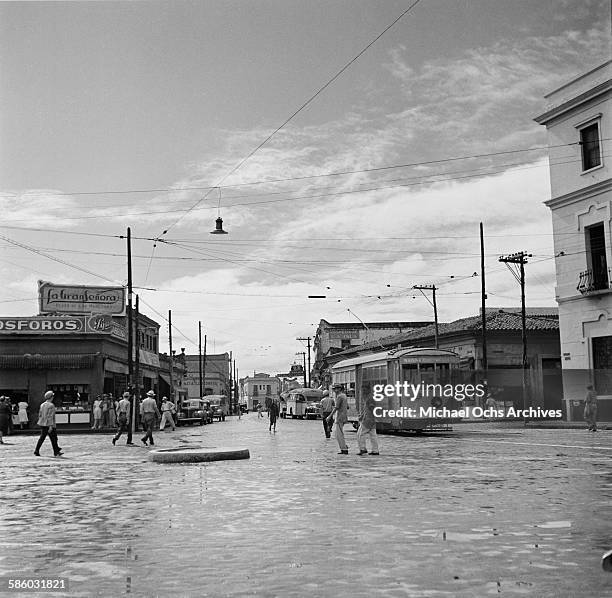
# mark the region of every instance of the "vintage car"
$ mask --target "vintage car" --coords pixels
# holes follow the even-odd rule
[[[290,390],[286,400],[286,413],[285,417],[298,418],[308,418],[307,406],[311,404],[316,403],[323,397],[322,391],[308,388],[299,388]]]
[[[197,424],[202,425],[213,422],[212,412],[206,402],[200,399],[186,399],[181,401],[177,409],[176,416],[176,425]]]
[[[321,418],[321,406],[320,402],[308,401],[305,407],[305,415],[306,419],[316,419]]]

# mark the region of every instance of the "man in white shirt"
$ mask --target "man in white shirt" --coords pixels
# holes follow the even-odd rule
[[[154,441],[152,433],[154,424],[156,419],[160,419],[161,417],[157,404],[154,398],[155,394],[151,389],[146,393],[146,397],[142,402],[140,408],[140,413],[146,434],[141,440],[144,445],[147,446],[147,439],[151,445],[154,446]]]
[[[321,407],[322,418],[324,430],[326,438],[330,438],[333,425],[333,416],[328,422],[328,419],[332,414],[334,407],[334,401],[329,395],[329,391],[325,390],[323,393],[323,397],[320,403]]]
[[[346,443],[343,431],[344,424],[348,422],[348,400],[346,395],[343,391],[343,386],[340,384],[334,384],[332,388],[336,395],[335,400],[335,406],[331,414],[327,418],[328,422],[333,421],[333,415],[336,414],[336,429],[335,434],[340,450],[338,454],[348,455],[348,447]]]
[[[58,457],[63,454],[61,448],[58,446],[55,415],[56,411],[55,405],[53,404],[54,392],[49,390],[44,395],[45,401],[41,404],[37,423],[41,428],[41,432],[34,453],[35,456],[40,456],[39,450],[48,434],[54,452],[54,456]]]
[[[118,402],[116,410],[117,428],[117,432],[112,440],[113,446],[124,431],[127,432],[127,445],[132,445],[132,435],[130,422],[131,404],[129,392],[124,392],[121,400]]]
[[[160,424],[160,431],[164,430],[166,423],[169,423],[173,432],[175,429],[175,423],[173,419],[173,414],[176,410],[174,403],[167,398],[168,397],[163,397],[163,401],[161,406],[162,416]]]

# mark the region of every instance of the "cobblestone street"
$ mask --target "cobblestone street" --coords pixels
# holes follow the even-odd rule
[[[458,425],[452,433],[435,436],[381,436],[381,456],[358,457],[355,432],[347,432],[350,455],[339,456],[335,441],[325,439],[320,421],[280,420],[276,434],[268,433],[268,421],[251,414],[224,422],[156,434],[156,449],[185,445],[248,447],[251,460],[179,465],[149,463],[147,447],[126,447],[124,437],[113,448],[110,435],[59,435],[66,457],[54,460],[47,440],[40,459],[33,455],[35,436],[10,436],[2,450],[1,576],[69,578],[68,596],[330,596],[459,597],[512,596],[601,598],[612,590],[612,575],[601,570],[601,554],[612,547],[612,432],[590,434],[583,430],[542,430],[486,424]]]

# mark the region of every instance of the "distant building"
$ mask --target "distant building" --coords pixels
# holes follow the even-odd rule
[[[321,319],[317,329],[313,345],[314,357],[314,363],[312,369],[312,387],[328,386],[331,381],[331,376],[328,365],[328,358],[336,353],[364,344],[389,335],[405,332],[431,324],[431,321],[404,322],[334,323]]]
[[[242,389],[241,395],[243,402],[247,404],[247,408],[250,410],[256,409],[259,404],[265,405],[267,399],[279,398],[281,390],[281,384],[278,378],[266,373],[254,373],[254,375],[245,377],[240,381]]]
[[[206,357],[202,356],[202,366],[204,377],[202,383],[203,395],[209,395],[216,394],[230,396],[230,357],[229,353],[223,353],[221,354],[207,354]],[[200,398],[200,359],[199,355],[191,355],[185,354],[185,363],[186,371],[183,385],[187,390],[189,398]]]
[[[612,420],[612,279],[610,267],[612,263],[611,211],[612,187],[610,156],[612,129],[611,75],[612,60],[569,82],[546,96],[548,104],[544,113],[534,120],[546,127],[548,131],[551,197],[546,203],[552,214],[557,285],[556,298],[559,306],[564,398],[569,419],[581,419],[586,384],[593,382],[599,395],[599,419]]]

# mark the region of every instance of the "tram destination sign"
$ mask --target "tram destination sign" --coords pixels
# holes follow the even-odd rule
[[[126,296],[125,287],[78,286],[60,285],[45,281],[39,281],[39,314],[96,314],[125,315]]]
[[[45,335],[62,334],[111,334],[113,327],[112,317],[103,313],[99,315],[66,317],[56,316],[46,316],[15,318],[0,317],[0,335],[24,335],[41,334]]]

